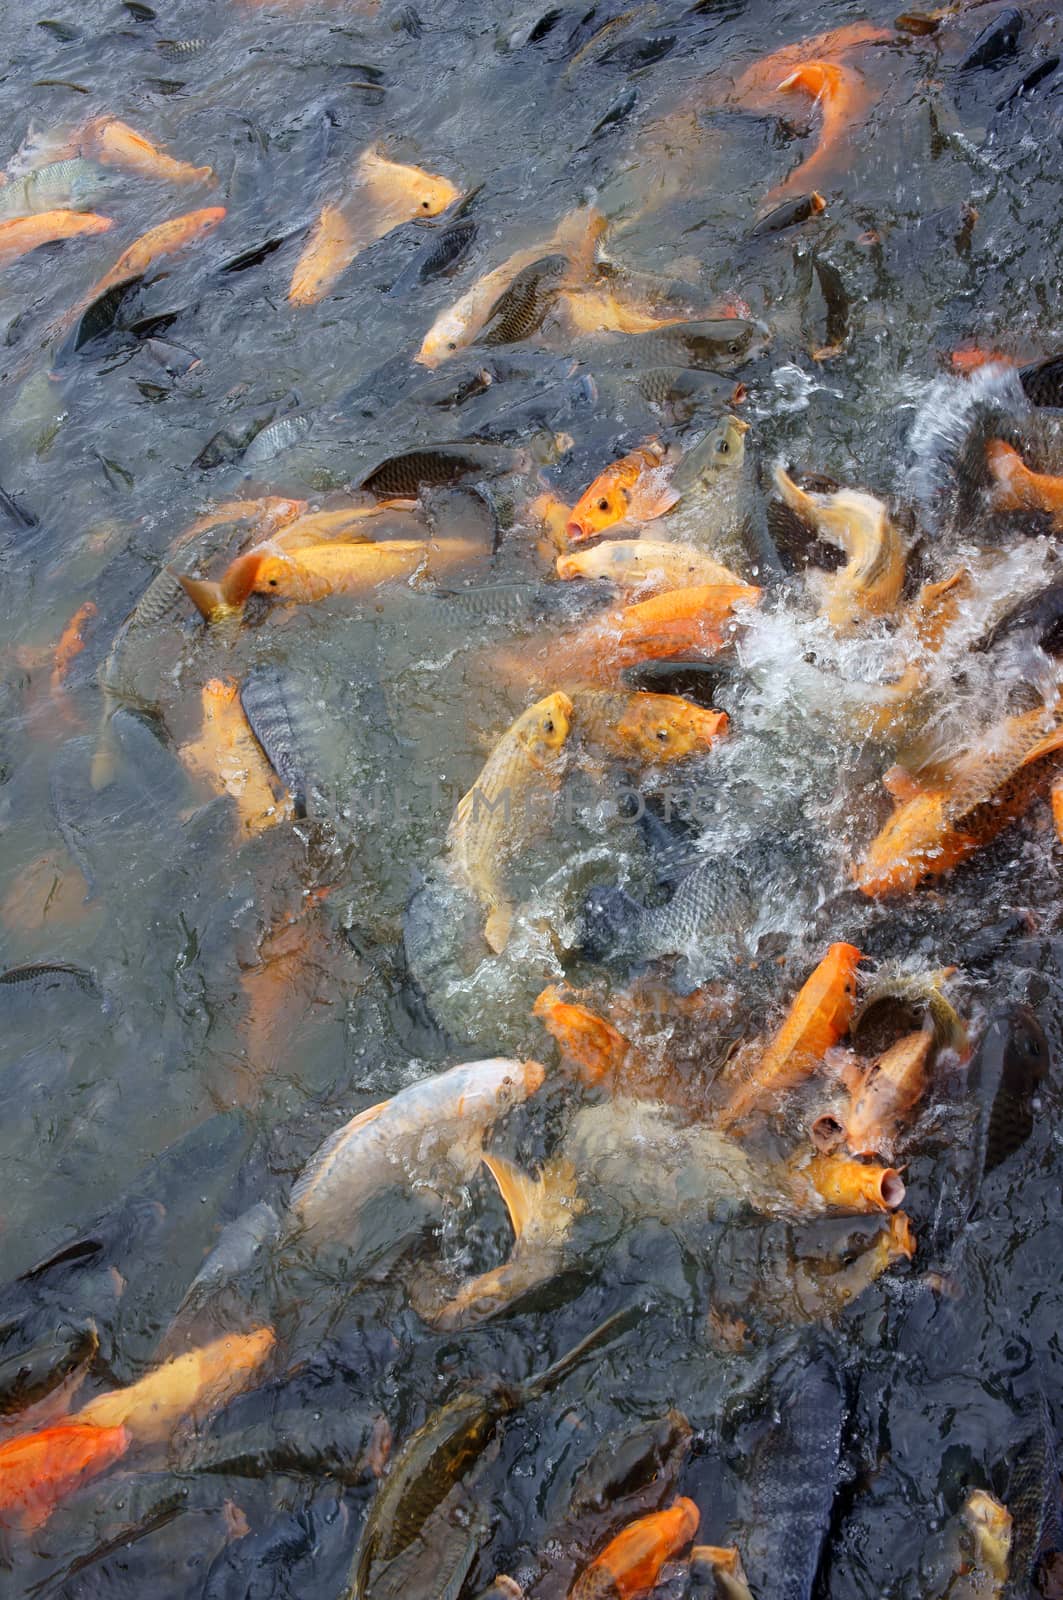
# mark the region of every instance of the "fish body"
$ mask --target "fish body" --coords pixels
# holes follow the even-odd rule
[[[621,336],[622,364],[635,369],[650,367],[681,367],[721,374],[733,373],[766,349],[770,339],[768,329],[760,322],[744,317],[720,317],[670,323],[652,330]]]
[[[854,870],[855,880],[863,893],[873,898],[908,891],[926,877],[941,875],[966,859],[1020,815],[1054,781],[1063,766],[1063,724],[1059,720],[1063,706],[1050,712],[1042,709],[1013,716],[975,741],[922,787],[903,774],[890,779],[897,801],[896,809]]]
[[[627,1600],[644,1595],[654,1588],[664,1564],[683,1549],[694,1537],[700,1522],[700,1513],[694,1501],[679,1497],[670,1508],[637,1519],[615,1535],[570,1589],[570,1600]]]
[[[632,1049],[630,1041],[607,1021],[589,1008],[569,998],[554,984],[541,991],[535,1002],[533,1011],[558,1043],[566,1059],[578,1066],[582,1080],[590,1086],[613,1078],[622,1068]]]
[[[114,226],[111,218],[94,214],[67,210],[51,210],[0,222],[0,266],[6,265],[45,244],[75,237],[100,234]]]
[[[672,590],[597,617],[558,642],[554,658],[556,676],[607,685],[616,683],[624,671],[649,660],[661,660],[680,656],[698,659],[712,659],[740,626],[733,614],[735,607],[758,604],[762,591],[755,586],[715,584]]]
[[[642,523],[661,515],[677,502],[679,495],[668,486],[667,451],[657,440],[651,440],[611,464],[591,484],[574,506],[566,530],[569,539],[574,542],[592,538],[618,523]]]
[[[182,747],[180,756],[188,768],[208,781],[217,793],[230,794],[236,803],[241,831],[253,836],[293,815],[292,796],[281,789],[241,706],[239,685],[234,680],[212,679],[202,689],[202,726],[199,739]]]
[[[97,1396],[82,1407],[73,1420],[83,1426],[120,1430],[136,1442],[153,1443],[167,1441],[178,1424],[188,1416],[200,1418],[246,1389],[276,1343],[272,1328],[262,1327],[243,1334],[230,1334],[164,1363],[130,1386]]]
[[[293,552],[264,553],[259,557],[251,591],[288,603],[309,604],[336,594],[366,595],[385,583],[410,576],[425,560],[430,547],[425,540],[397,540],[380,543],[330,543],[300,547]]]
[[[567,758],[567,743],[572,726],[573,704],[567,695],[555,691],[520,715],[496,746],[472,789],[459,801],[447,833],[448,859],[456,881],[472,890],[488,914],[483,936],[490,947],[498,953],[508,941],[513,912],[502,881],[505,861],[528,831],[535,803],[541,804],[541,791],[554,792],[559,787]]]
[[[998,66],[1004,60],[1016,52],[1018,37],[1024,25],[1023,13],[1015,7],[1005,7],[978,35],[956,69],[963,72]]]
[[[288,298],[293,305],[305,306],[317,303],[326,295],[361,251],[398,225],[414,218],[436,216],[459,199],[459,191],[448,179],[411,165],[393,162],[371,148],[363,152],[356,165],[351,190],[339,203],[326,205],[321,212],[293,272]]]
[[[358,487],[381,499],[398,497],[415,498],[426,488],[449,486],[460,483],[465,478],[524,471],[531,464],[528,455],[522,450],[461,441],[421,447],[390,456],[367,473]]]
[[[813,190],[810,194],[798,196],[794,199],[782,201],[760,219],[750,230],[750,238],[761,238],[795,226],[824,211],[827,203],[822,195]]]
[[[20,217],[61,207],[79,209],[108,187],[108,175],[96,164],[77,156],[71,156],[36,167],[24,177],[0,186],[0,217]]]
[[[671,589],[718,584],[741,585],[742,579],[723,564],[690,545],[644,538],[607,540],[590,548],[559,556],[556,564],[559,577],[566,580],[578,578],[607,580],[626,592],[637,591],[647,596]]]
[[[105,165],[114,165],[142,176],[180,184],[205,183],[214,179],[211,166],[197,167],[169,156],[125,123],[113,118],[103,117],[91,122],[83,141],[83,153]]]
[[[993,1594],[1000,1594],[1009,1576],[1013,1531],[1013,1521],[1008,1509],[989,1492],[979,1489],[970,1493],[964,1504],[962,1514],[972,1537],[976,1564],[993,1579]]]
[[[847,1031],[856,1001],[856,967],[863,958],[859,950],[848,943],[834,943],[802,987],[753,1072],[735,1087],[716,1119],[716,1126],[726,1129],[744,1120],[752,1111],[769,1103],[803,1080]]]
[[[1009,1570],[1017,1587],[1029,1586],[1030,1593],[1046,1593],[1058,1579],[1063,1561],[1063,1516],[1060,1505],[1058,1461],[1052,1417],[1044,1393],[1039,1388],[1036,1399],[1036,1421],[1017,1446],[1009,1452],[1010,1466],[1007,1487],[1007,1506],[1012,1518],[1012,1535]]]
[[[519,275],[540,259],[563,255],[570,264],[573,277],[588,276],[593,265],[595,248],[604,228],[604,220],[598,212],[588,208],[573,213],[563,221],[549,240],[515,252],[496,268],[486,274],[437,319],[426,335],[414,359],[422,365],[434,367],[477,340]]]
[[[573,687],[569,691],[575,714],[575,727],[584,741],[615,756],[648,765],[665,764],[707,751],[728,729],[727,713],[702,709],[682,697],[641,691],[617,691]]]
[[[821,117],[818,143],[814,153],[798,166],[774,192],[778,196],[794,193],[824,181],[824,176],[834,173],[853,132],[866,118],[871,98],[865,80],[855,67],[825,60],[814,60],[801,63],[778,84],[779,91],[808,93],[819,108]]]
[[[145,232],[125,250],[114,265],[80,300],[60,327],[68,326],[98,299],[112,289],[130,280],[141,277],[159,260],[173,254],[200,239],[215,228],[226,215],[225,207],[210,207],[188,213],[159,224]]]
[[[293,1188],[290,1199],[291,1225],[313,1239],[328,1234],[341,1238],[352,1232],[360,1207],[375,1193],[405,1182],[416,1172],[419,1181],[438,1182],[441,1174],[454,1182],[467,1181],[479,1166],[482,1134],[498,1117],[537,1091],[544,1079],[544,1070],[537,1062],[496,1058],[455,1067],[414,1085],[382,1103],[363,1111],[329,1138],[310,1161]]]
[[[1047,1037],[1034,1012],[1027,1006],[1013,1003],[992,1015],[968,1069],[969,1091],[980,1106],[979,1129],[977,1141],[978,1179],[988,1175],[1017,1152],[1032,1135],[1035,1124],[1034,1103],[1051,1071],[1051,1052]]]
[[[851,1152],[856,1156],[878,1154],[889,1149],[907,1116],[921,1099],[927,1085],[927,1066],[934,1035],[926,1030],[904,1036],[872,1063],[851,1098],[850,1106],[844,1117],[845,1140]]]
[[[307,752],[310,742],[307,726],[309,713],[289,674],[276,667],[265,666],[251,669],[240,686],[241,706],[252,731],[280,782],[290,796],[295,816],[306,815],[309,780],[309,760]]]
[[[905,1187],[896,1169],[883,1167],[834,1155],[818,1155],[794,1170],[808,1180],[827,1205],[855,1214],[870,1211],[894,1210],[902,1204],[905,1194]]]
[[[69,1421],[35,1432],[19,1435],[0,1444],[0,1524],[29,1532],[47,1520],[55,1505],[85,1482],[105,1470],[126,1453],[132,1437],[123,1425],[99,1425],[84,1421]]]
[[[1032,405],[1059,408],[1063,403],[1063,356],[1056,354],[1038,362],[1029,364],[1019,369],[1018,376],[1023,392]]]
[[[477,235],[479,225],[471,218],[461,217],[446,225],[437,225],[428,241],[414,256],[395,280],[388,292],[390,296],[400,297],[412,288],[454,271],[466,257]]]
[[[1063,529],[1063,477],[1031,471],[1015,448],[1002,440],[989,441],[986,448],[986,461],[992,483],[989,493],[989,504],[996,511],[1030,511],[1047,513],[1056,532]]]
[[[572,266],[567,255],[556,253],[537,258],[518,272],[491,309],[478,341],[487,346],[507,344],[525,339],[539,330],[561,287],[572,275]]]
[[[882,502],[861,491],[842,490],[829,494],[813,494],[800,489],[780,466],[775,471],[775,482],[786,505],[822,538],[844,550],[850,560],[826,581],[827,599],[825,614],[832,625],[841,631],[849,631],[863,619],[890,613],[897,605],[905,577],[905,555],[903,543]]]
[[[58,1328],[45,1340],[0,1361],[0,1417],[9,1420],[58,1390],[67,1386],[73,1375],[86,1373],[99,1347],[99,1340],[94,1327],[90,1326]]]

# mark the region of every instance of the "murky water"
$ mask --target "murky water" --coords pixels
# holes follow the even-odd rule
[[[1028,362],[1060,348],[1062,22],[1052,4],[1024,4],[1022,30],[987,66],[957,67],[1001,5],[963,7],[932,34],[893,30],[894,7],[709,0],[548,9],[541,3],[83,3],[52,12],[7,0],[0,88],[5,144],[0,219],[71,204],[113,218],[109,232],[47,245],[0,269],[3,676],[0,686],[0,923],[4,969],[49,962],[75,970],[1,988],[0,1357],[94,1326],[100,1344],[73,1405],[138,1378],[164,1354],[263,1323],[278,1331],[263,1388],[234,1401],[232,1427],[263,1428],[279,1403],[285,1437],[320,1441],[342,1419],[347,1445],[321,1460],[264,1450],[252,1471],[203,1471],[191,1419],[78,1489],[33,1530],[9,1516],[0,1592],[14,1596],[339,1597],[379,1484],[368,1461],[374,1420],[386,1417],[395,1451],[443,1402],[490,1376],[527,1379],[623,1307],[634,1321],[564,1381],[506,1416],[458,1500],[456,1525],[476,1529],[465,1580],[409,1579],[406,1595],[475,1596],[499,1573],[550,1600],[625,1521],[681,1493],[700,1509],[699,1543],[740,1546],[756,1596],[934,1596],[949,1592],[956,1516],[970,1490],[987,1487],[1017,1510],[1015,1462],[1044,1461],[1036,1504],[1059,1512],[1053,1450],[1063,1380],[1058,1059],[1063,1043],[1059,852],[1043,800],[954,876],[880,903],[856,894],[850,869],[890,810],[881,775],[915,748],[926,760],[1059,690],[1058,661],[1018,635],[990,653],[972,647],[1012,605],[1058,579],[1058,546],[1044,520],[928,524],[912,497],[912,424],[957,402],[959,378],[930,395],[949,351],[971,344]],[[719,970],[702,944],[653,969],[674,997],[642,1036],[695,1086],[741,1040],[769,1030],[831,941],[923,970],[957,967],[948,992],[981,1049],[968,1073],[947,1053],[897,1154],[918,1249],[848,1304],[823,1287],[882,1231],[877,1218],[768,1218],[745,1207],[640,1205],[634,1136],[631,1183],[580,1248],[500,1316],[464,1331],[438,1331],[427,1308],[508,1257],[513,1234],[484,1169],[435,1201],[415,1160],[365,1228],[380,1249],[324,1261],[264,1242],[229,1280],[177,1315],[223,1227],[266,1201],[276,1214],[312,1152],[348,1118],[459,1061],[509,1053],[546,1063],[546,1086],[499,1125],[490,1145],[532,1172],[556,1151],[581,1093],[531,1006],[548,982],[590,985],[601,1008],[644,972],[637,950],[603,963],[581,949],[582,905],[592,885],[619,884],[642,902],[666,897],[665,848],[690,863],[750,863],[760,960]],[[731,402],[740,381],[753,521],[741,575],[766,587],[710,685],[731,734],[707,755],[658,775],[590,762],[511,870],[517,918],[505,951],[493,957],[438,870],[453,809],[514,717],[556,683],[559,642],[598,602],[553,581],[553,548],[528,506],[546,490],[571,505],[605,464],[652,435],[689,443]],[[201,515],[227,500],[280,496],[331,507],[394,453],[461,439],[496,451],[458,485],[425,488],[416,530],[471,543],[461,566],[302,606],[253,598],[242,620],[208,628],[185,597],[119,632],[166,561],[213,578],[255,537],[233,519],[175,546]],[[717,316],[733,307],[770,328],[770,346],[665,415],[641,390],[627,335],[574,333],[556,305],[527,340],[462,350],[433,371],[412,360],[439,314],[514,250],[541,246],[576,207],[602,210],[610,279]],[[887,616],[842,636],[818,613],[816,576],[774,570],[764,499],[778,461],[887,499],[909,541],[905,597],[967,565],[974,580],[911,715],[876,733],[867,710],[919,650],[910,626]],[[468,240],[447,272],[419,273],[432,222],[402,222],[366,247],[316,305],[286,298],[307,231],[369,146],[453,183]],[[777,47],[859,21],[885,30],[857,53],[866,93],[834,168],[816,177],[828,207],[797,227],[751,239],[768,194],[816,145],[818,118],[807,95],[755,107],[736,87],[749,65]],[[247,837],[232,802],[193,770],[204,684],[259,677],[294,706],[307,813]],[[74,193],[31,183],[96,118],[112,116],[216,178],[182,185],[89,162]],[[693,1443],[654,1484],[573,1522],[574,1481],[671,1409],[689,1419]],[[1042,1030],[1049,1059],[1028,1122],[977,1189],[979,1117],[1021,1028]],[[63,320],[136,237],[170,217],[224,205],[209,234],[153,264],[94,327]],[[823,1528],[793,1532],[768,1488],[772,1474],[813,1484]],[[1027,460],[1063,472],[1057,411],[1028,420]],[[779,1161],[805,1135],[807,1100],[749,1146]],[[722,976],[719,1013],[690,1021],[681,998]],[[666,1569],[661,1594],[695,1593],[683,1566]],[[57,643],[86,602],[75,645]],[[631,813],[669,817],[655,835]]]

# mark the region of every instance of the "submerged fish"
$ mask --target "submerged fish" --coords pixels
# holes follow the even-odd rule
[[[673,589],[714,584],[741,585],[741,578],[719,562],[690,545],[644,538],[607,540],[589,549],[559,556],[556,563],[558,576],[566,580],[575,578],[606,579],[626,591],[637,591],[647,594]]]
[[[644,1594],[655,1586],[665,1563],[680,1552],[695,1537],[700,1521],[700,1512],[692,1499],[678,1498],[670,1508],[638,1519],[612,1538],[579,1577],[569,1592],[571,1600],[627,1600]]]
[[[1027,1006],[1014,1003],[996,1012],[990,1019],[968,1070],[969,1091],[980,1105],[979,1126],[976,1149],[979,1166],[978,1179],[988,1175],[1017,1152],[1030,1137],[1035,1125],[1034,1102],[1050,1075],[1052,1057],[1047,1037],[1034,1012]]]
[[[727,713],[701,709],[682,697],[641,691],[613,691],[570,686],[569,693],[574,710],[575,727],[583,741],[612,755],[650,765],[670,763],[708,750],[728,729]]]
[[[810,194],[800,196],[780,203],[759,220],[750,230],[750,237],[758,238],[779,232],[803,222],[825,210],[828,203],[822,195],[813,190]]]
[[[313,1241],[329,1235],[340,1240],[357,1232],[358,1212],[374,1194],[411,1180],[415,1173],[419,1188],[468,1181],[480,1164],[482,1135],[494,1121],[535,1093],[544,1081],[545,1071],[539,1063],[498,1058],[457,1066],[405,1089],[389,1100],[360,1113],[324,1143],[293,1186],[290,1199],[291,1225]]]
[[[82,1407],[73,1420],[84,1426],[120,1429],[128,1438],[145,1443],[165,1442],[185,1417],[201,1418],[246,1388],[273,1348],[276,1339],[271,1327],[262,1327],[246,1333],[228,1335],[167,1361],[133,1384],[99,1395]]]
[[[849,559],[843,568],[822,580],[826,596],[825,616],[838,631],[849,631],[863,619],[890,613],[898,603],[905,576],[905,554],[903,542],[882,502],[862,491],[842,490],[828,494],[811,493],[799,488],[780,465],[775,472],[775,482],[786,507],[820,537],[844,550]]]
[[[472,789],[458,803],[447,834],[448,861],[455,880],[471,889],[487,913],[483,938],[496,954],[506,946],[515,910],[504,887],[503,872],[506,860],[524,840],[533,821],[536,806],[541,812],[543,792],[552,793],[559,787],[567,760],[567,743],[572,725],[573,704],[567,695],[559,692],[549,695],[521,714],[498,742]]]
[[[770,332],[763,323],[746,317],[720,317],[671,323],[655,329],[629,335],[605,336],[603,342],[620,338],[621,344],[609,346],[616,349],[623,365],[633,368],[671,366],[724,374],[732,373],[763,352],[770,342]]]
[[[592,270],[597,243],[604,229],[604,218],[591,208],[575,211],[564,219],[550,239],[514,253],[505,261],[484,276],[451,307],[439,316],[426,335],[414,359],[425,366],[434,367],[477,340],[520,274],[542,259],[563,256],[569,265],[573,278],[588,276]]]
[[[1051,519],[1055,531],[1063,530],[1063,478],[1031,471],[1015,448],[1001,439],[990,440],[986,448],[986,461],[991,480],[988,504],[995,511],[1030,511],[1046,513]]]
[[[202,728],[198,739],[181,747],[180,758],[193,772],[204,778],[217,793],[230,795],[236,803],[240,831],[253,836],[294,815],[292,796],[282,789],[250,725],[241,703],[239,687],[235,680],[211,679],[202,688]]]
[[[715,1119],[717,1127],[728,1128],[743,1121],[753,1110],[767,1106],[804,1079],[848,1030],[857,995],[856,969],[863,956],[857,948],[847,943],[833,944],[798,993],[780,1027],[744,1081],[738,1082]]]
[[[80,236],[95,235],[109,230],[113,225],[113,219],[95,214],[64,210],[53,210],[0,222],[0,266],[6,265],[45,244]]]
[[[122,1424],[97,1424],[81,1420],[70,1420],[36,1432],[22,1434],[0,1444],[0,1524],[29,1532],[44,1523],[58,1502],[75,1491],[83,1483],[107,1469],[128,1450],[132,1436]]]
[[[845,149],[854,130],[866,120],[872,98],[864,79],[854,67],[824,60],[802,62],[777,85],[780,91],[801,90],[812,96],[821,113],[819,141],[813,154],[807,158],[775,189],[774,194],[781,196],[823,181],[822,174],[836,172],[839,161],[847,163],[848,155]]]
[[[526,451],[471,441],[458,441],[425,446],[390,456],[364,475],[358,487],[382,499],[390,499],[397,496],[415,498],[426,488],[458,484],[465,478],[525,471],[531,463]]]
[[[99,1339],[92,1323],[82,1327],[68,1326],[56,1328],[47,1339],[0,1361],[0,1418],[11,1419],[14,1414],[23,1412],[61,1388],[69,1396],[71,1379],[85,1376],[99,1348]]]
[[[887,774],[887,786],[897,799],[894,814],[871,843],[852,875],[863,893],[874,898],[915,888],[926,877],[944,874],[978,850],[1018,816],[1053,783],[1063,767],[1063,724],[1059,720],[1061,708],[1043,708],[1011,717],[971,742],[969,748],[920,781],[899,769]]]
[[[990,1595],[1001,1596],[1009,1576],[1013,1529],[1012,1518],[1007,1508],[989,1492],[980,1489],[969,1493],[961,1514],[971,1534],[975,1564],[991,1579]],[[979,1593],[985,1594],[985,1590],[980,1588]]]
[[[125,250],[111,269],[86,292],[61,322],[51,332],[60,334],[74,323],[89,306],[113,288],[141,276],[161,258],[171,255],[202,238],[219,224],[226,215],[226,207],[210,207],[173,218],[150,229],[136,240]]]
[[[317,303],[326,295],[357,255],[375,240],[412,218],[438,215],[459,199],[459,190],[447,179],[419,168],[391,161],[372,148],[363,152],[356,165],[350,192],[338,203],[324,206],[293,272],[288,298],[293,305],[305,306]]]
[[[82,153],[106,165],[114,165],[142,176],[182,184],[212,181],[214,175],[211,166],[197,167],[171,157],[125,123],[115,118],[101,117],[91,122],[82,138]]]

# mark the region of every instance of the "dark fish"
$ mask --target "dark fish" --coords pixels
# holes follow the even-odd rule
[[[196,353],[182,346],[154,338],[149,338],[144,341],[143,352],[171,377],[179,377],[185,375],[200,363],[200,358]]]
[[[81,37],[80,30],[68,24],[57,20],[47,19],[38,22],[37,26],[45,30],[61,43],[72,42]]]
[[[58,1388],[78,1368],[92,1359],[100,1345],[94,1326],[89,1324],[81,1327],[59,1326],[45,1339],[29,1348],[0,1359],[0,1415],[7,1417],[36,1403]]]
[[[681,696],[707,709],[717,709],[720,687],[731,685],[735,672],[734,664],[717,659],[709,662],[668,659],[646,662],[625,670],[622,676],[625,686],[661,694]]]
[[[390,296],[397,298],[438,277],[449,274],[464,260],[470,250],[478,232],[478,224],[472,218],[462,218],[432,230],[429,239],[415,254],[398,275],[388,292]]]
[[[324,1495],[321,1507],[315,1503],[297,1511],[272,1509],[263,1527],[225,1544],[213,1560],[199,1594],[202,1600],[287,1600],[318,1593],[336,1595],[341,1578],[344,1548],[350,1544],[350,1515],[343,1506],[337,1508],[331,1496]]]
[[[453,485],[466,477],[500,474],[522,470],[527,465],[527,457],[523,452],[506,448],[457,442],[419,448],[389,457],[368,472],[358,486],[383,499],[400,497],[414,498],[426,487]]]
[[[666,58],[674,50],[677,40],[676,35],[658,35],[644,38],[623,40],[607,48],[598,58],[598,63],[615,66],[623,72],[632,73]]]
[[[1019,81],[997,105],[997,114],[1012,112],[1045,84],[1058,70],[1061,60],[1060,56],[1052,56],[1039,63]]]
[[[306,816],[309,775],[308,757],[310,712],[300,689],[291,674],[273,666],[252,668],[240,687],[240,700],[249,724],[275,772],[291,795],[296,817]]]
[[[632,86],[620,94],[611,104],[591,130],[590,138],[596,138],[608,129],[615,126],[627,118],[635,108],[638,98],[637,90]]]
[[[657,410],[666,411],[674,422],[686,422],[700,409],[728,409],[745,399],[744,387],[732,379],[713,371],[679,366],[649,367],[633,376],[642,397]]]
[[[816,1339],[788,1354],[771,1377],[771,1424],[752,1451],[748,1469],[749,1525],[742,1553],[753,1593],[777,1600],[810,1600],[819,1570],[841,1472],[842,1437],[848,1413],[845,1380],[829,1343]]]
[[[722,318],[671,324],[656,330],[623,336],[621,341],[606,339],[623,357],[623,364],[630,368],[667,365],[726,373],[736,370],[767,346],[767,329],[761,324],[744,318]]]
[[[841,274],[833,264],[814,254],[812,258],[812,264],[820,285],[826,309],[825,344],[830,349],[836,349],[844,344],[847,337],[850,302]]]
[[[140,0],[123,0],[123,4],[135,20],[141,22],[148,22],[156,20],[156,13],[149,5],[140,3]]]
[[[156,41],[156,49],[166,58],[170,60],[182,60],[198,54],[205,48],[209,42],[205,37],[184,39],[164,39]]]
[[[410,1437],[395,1458],[368,1513],[352,1569],[351,1588],[352,1600],[369,1600],[377,1595],[376,1580],[380,1572],[417,1544],[429,1519],[474,1469],[504,1418],[559,1385],[590,1353],[629,1324],[632,1313],[625,1310],[611,1316],[567,1354],[538,1375],[514,1386],[498,1381],[488,1390],[462,1392],[439,1409]],[[437,1593],[459,1596],[461,1584],[438,1589]]]
[[[239,419],[226,424],[211,437],[193,460],[192,465],[201,470],[211,470],[223,464],[234,462],[242,458],[254,440],[281,414],[299,406],[297,395],[289,394],[243,412]]]
[[[826,202],[817,192],[784,201],[755,223],[748,233],[751,238],[765,237],[797,225],[820,213],[825,209]]]
[[[519,272],[493,306],[478,342],[489,346],[512,343],[527,338],[540,328],[570,270],[569,260],[564,254],[552,254],[531,263]]]
[[[1060,1481],[1055,1432],[1044,1391],[1039,1388],[1033,1426],[1018,1445],[1009,1450],[1006,1504],[1013,1521],[1008,1593],[1018,1596],[1060,1594],[1063,1583],[1063,1518],[1060,1503]]]
[[[639,904],[632,896],[616,885],[602,885],[591,891],[584,906],[581,949],[590,960],[603,961],[628,958],[641,962],[696,951],[700,961],[710,960],[718,970],[726,970],[738,956],[751,954],[746,941],[757,914],[758,899],[752,875],[741,861],[711,859],[694,868],[679,884],[666,906],[651,909]]]
[[[1054,355],[1039,362],[1030,364],[1018,370],[1018,376],[1023,392],[1034,406],[1063,408],[1063,355]]]
[[[981,1176],[986,1176],[1020,1149],[1033,1132],[1035,1117],[1032,1102],[1039,1093],[1050,1071],[1051,1055],[1046,1035],[1032,1009],[1014,1002],[992,1014],[967,1074],[970,1092],[981,1105]]]
[[[284,244],[291,234],[283,233],[269,238],[262,243],[246,250],[222,265],[218,270],[222,273],[230,274],[242,272],[261,264]]]
[[[843,550],[821,539],[795,508],[780,500],[772,499],[767,504],[765,513],[768,533],[785,570],[792,573],[812,566],[827,571],[840,570],[849,558]]]
[[[0,486],[0,512],[16,527],[26,530],[30,530],[38,526],[38,520],[35,515],[22,509],[18,503]]]
[[[692,1434],[686,1418],[674,1410],[661,1417],[635,1427],[626,1427],[603,1439],[580,1471],[571,1488],[568,1511],[569,1519],[575,1519],[594,1514],[615,1513],[617,1507],[624,1506],[626,1516],[631,1502],[637,1502],[639,1510],[654,1510],[672,1491],[681,1466],[690,1446]]]
[[[996,66],[1016,52],[1018,39],[1023,27],[1024,18],[1017,8],[1007,7],[996,16],[979,34],[959,64],[958,70],[962,72]]]
[[[1063,580],[1057,580],[1031,598],[1021,602],[1006,613],[970,648],[980,651],[990,651],[1004,639],[1015,634],[1028,632],[1034,636],[1042,649],[1053,655],[1063,653]]]
[[[36,996],[50,990],[72,989],[89,994],[100,994],[99,985],[92,971],[65,963],[41,963],[24,965],[9,969],[0,976],[0,985],[24,995]]]
[[[136,277],[116,285],[97,298],[80,316],[67,336],[58,347],[53,358],[53,364],[58,367],[70,359],[88,344],[117,330],[119,312],[127,299],[143,285],[144,277]]]

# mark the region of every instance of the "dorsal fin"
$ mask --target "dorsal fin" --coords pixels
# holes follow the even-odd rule
[[[493,1176],[509,1215],[515,1238],[519,1241],[524,1234],[531,1219],[542,1211],[543,1181],[528,1175],[513,1162],[504,1156],[485,1153],[482,1160]]]

